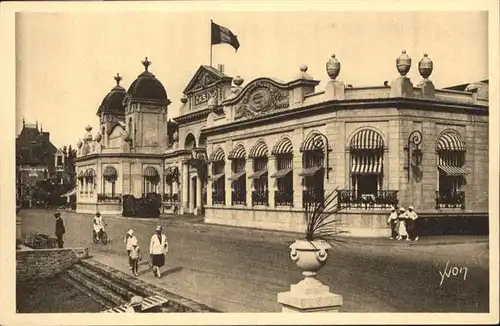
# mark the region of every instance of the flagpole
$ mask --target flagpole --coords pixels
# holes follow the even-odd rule
[[[210,44],[210,65],[212,68],[212,46],[213,48],[212,39],[212,21],[210,18],[210,38],[209,36]]]

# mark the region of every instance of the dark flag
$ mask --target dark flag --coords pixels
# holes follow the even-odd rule
[[[232,33],[229,29],[214,23],[212,20],[211,25],[211,44],[213,45],[220,44],[224,43],[229,44],[237,51],[240,45],[236,35]]]

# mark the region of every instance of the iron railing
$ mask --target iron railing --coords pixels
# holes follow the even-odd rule
[[[246,205],[246,191],[232,191],[232,205]]]
[[[293,191],[281,191],[277,190],[279,191],[275,191],[275,202],[276,206],[288,206],[293,207]]]
[[[107,194],[98,194],[97,197],[97,201],[100,202],[118,203],[119,205],[121,202],[122,198],[121,194],[115,194],[111,195]]]
[[[379,190],[375,193],[366,194],[353,190],[337,190],[339,203],[342,208],[369,209],[379,208],[383,209],[398,205],[398,190]]]
[[[449,208],[458,208],[465,209],[465,191],[436,191],[436,209]]]
[[[323,203],[324,201],[324,191],[320,191],[320,192],[312,190],[303,190],[303,207],[306,207],[312,204],[317,203]]]
[[[222,191],[213,191],[212,194],[212,204],[220,204],[224,205],[225,203],[225,190],[220,190]]]
[[[252,205],[263,205],[268,206],[268,192],[267,190],[265,191],[253,191],[252,194]]]

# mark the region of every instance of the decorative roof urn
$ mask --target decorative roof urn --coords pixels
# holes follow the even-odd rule
[[[241,87],[241,85],[242,85],[244,81],[243,78],[239,77],[241,76],[236,76],[233,80],[234,84],[239,87]]]
[[[186,104],[188,100],[188,97],[187,99],[186,95],[183,94],[180,100],[182,104]]]
[[[94,140],[99,143],[102,139],[102,135],[98,132],[95,137]]]
[[[173,138],[174,142],[178,142],[179,138],[179,135],[177,131],[175,131],[173,135]]]
[[[425,79],[426,79],[431,75],[433,68],[433,63],[431,59],[429,58],[427,53],[425,53],[423,58],[420,60],[418,68],[419,70],[420,75]]]
[[[76,144],[78,149],[80,149],[81,148],[83,143],[81,139],[79,139]]]
[[[335,54],[332,54],[331,57],[326,64],[326,69],[327,73],[332,80],[335,80],[339,74],[340,73],[341,65],[339,61],[335,58]]]
[[[405,77],[409,71],[411,67],[411,58],[407,55],[405,50],[402,50],[402,54],[396,59],[396,64],[398,71],[402,77]]]

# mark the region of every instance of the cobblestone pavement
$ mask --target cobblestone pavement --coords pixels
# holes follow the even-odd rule
[[[67,247],[82,246],[88,247],[96,260],[128,272],[123,237],[128,229],[134,229],[147,259],[149,240],[157,224],[163,225],[169,240],[170,250],[163,272],[165,276],[157,280],[148,272],[145,262],[141,265],[141,278],[172,292],[222,311],[233,312],[278,312],[280,308],[276,301],[277,293],[288,290],[290,285],[301,280],[301,273],[289,257],[288,247],[298,236],[294,234],[219,226],[205,225],[193,218],[131,219],[120,217],[105,217],[109,241],[107,245],[93,244],[91,240],[92,216],[63,212],[62,216],[66,224],[65,242]],[[382,239],[370,239],[348,238],[346,243],[332,250],[327,264],[319,273],[318,279],[330,287],[331,291],[343,295],[344,303],[341,311],[352,312],[488,312],[489,304],[488,244],[485,237],[435,237],[412,243]],[[54,229],[53,211],[39,210],[21,210],[19,215],[23,217],[23,232],[36,231],[53,235]],[[467,275],[459,275],[441,278],[447,264],[450,271],[453,267],[467,267]]]

